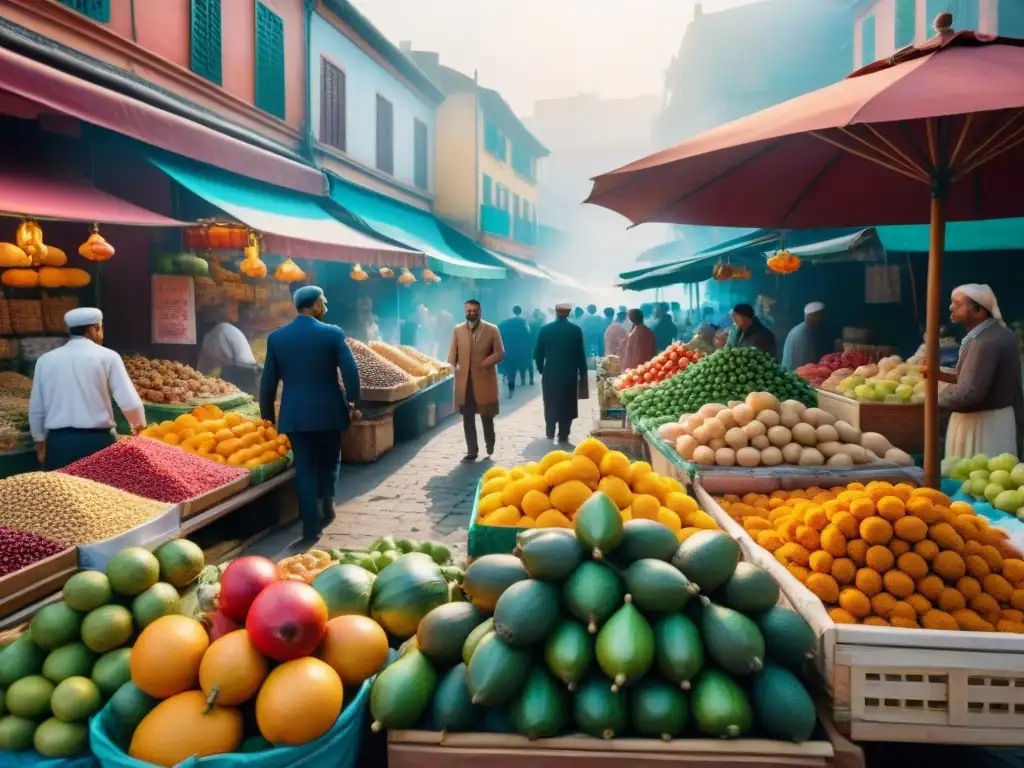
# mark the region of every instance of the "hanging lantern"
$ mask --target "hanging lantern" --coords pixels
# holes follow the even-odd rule
[[[712,275],[713,279],[717,281],[724,281],[730,279],[734,273],[734,268],[730,265],[722,263],[718,263],[713,266]]]
[[[381,278],[390,279],[394,278],[395,274],[391,268],[387,267],[381,267],[379,270],[379,275]]]
[[[275,278],[281,282],[290,283],[304,280],[306,276],[302,269],[289,258],[288,258],[278,266],[275,272]]]
[[[87,239],[78,249],[79,254],[85,258],[91,261],[101,262],[109,259],[114,255],[115,250],[99,233],[98,224],[92,224],[91,233]]]
[[[798,270],[801,265],[800,259],[786,250],[780,250],[767,260],[767,266],[774,272],[781,274],[790,274]]]
[[[400,275],[398,276],[397,280],[400,285],[407,286],[417,281],[415,275],[406,268],[403,268]]]
[[[32,219],[23,219],[16,232],[16,243],[31,259],[32,266],[40,266],[44,261],[47,255],[47,246],[43,244],[43,233],[37,222]]]
[[[431,283],[440,281],[438,277],[431,269],[427,268],[423,270],[423,278],[426,282]]]
[[[251,278],[258,279],[267,277],[267,265],[259,258],[262,236],[257,233],[249,230],[247,234],[248,239],[248,243],[243,250],[244,258],[239,268],[242,273]]]
[[[350,273],[350,278],[355,281],[359,282],[367,280],[369,276],[367,272],[357,262]]]

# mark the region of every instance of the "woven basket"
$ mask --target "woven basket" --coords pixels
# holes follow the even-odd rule
[[[11,323],[8,300],[6,298],[0,297],[0,335],[12,335],[13,331]]]
[[[393,417],[389,414],[375,420],[357,421],[351,423],[342,440],[342,457],[344,462],[351,463],[369,463],[375,461],[394,446],[394,426]]]
[[[19,334],[38,334],[44,332],[42,307],[41,301],[36,299],[12,299],[8,301],[12,332]]]
[[[67,312],[78,307],[79,303],[78,298],[74,296],[46,296],[41,301],[43,329],[49,333],[62,333],[67,331],[64,317]]]

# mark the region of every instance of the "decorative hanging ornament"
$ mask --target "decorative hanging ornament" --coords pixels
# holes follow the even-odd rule
[[[734,274],[734,268],[730,265],[721,262],[714,265],[712,272],[713,279],[717,281],[722,281],[729,280]]]
[[[767,260],[767,266],[774,272],[781,274],[790,274],[798,270],[801,265],[800,259],[787,250],[780,250]]]
[[[262,235],[250,230],[248,233],[248,243],[243,250],[244,258],[239,267],[240,271],[247,276],[254,279],[261,279],[267,276],[267,266],[260,258]]]
[[[87,239],[78,249],[79,254],[85,258],[91,261],[101,262],[109,259],[114,255],[115,250],[99,233],[98,224],[93,223],[91,233]]]
[[[423,278],[426,282],[431,283],[440,282],[438,277],[431,269],[427,268],[423,270]]]
[[[32,266],[39,266],[45,263],[48,250],[43,241],[43,233],[37,222],[32,219],[23,219],[16,232],[16,245],[30,257]]]
[[[387,279],[394,279],[395,275],[394,271],[388,267],[381,267],[379,270],[379,277]]]
[[[290,258],[286,258],[278,267],[275,272],[275,278],[281,282],[290,283],[304,280],[306,276],[302,269]]]
[[[400,275],[398,276],[397,280],[400,285],[407,286],[417,281],[415,275],[406,268],[403,268]]]
[[[350,273],[350,278],[355,281],[359,282],[367,280],[369,277],[368,273],[357,262]]]

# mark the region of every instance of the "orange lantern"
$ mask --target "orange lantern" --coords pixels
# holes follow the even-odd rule
[[[275,278],[280,281],[288,283],[301,281],[305,279],[305,274],[301,268],[293,262],[291,258],[287,258],[275,271]]]
[[[78,249],[79,254],[88,260],[100,262],[110,259],[114,255],[115,250],[99,233],[98,224],[92,224],[91,233],[87,239]]]
[[[393,270],[387,267],[381,267],[379,270],[379,276],[386,279],[390,279],[394,278],[395,274]]]
[[[427,268],[423,270],[423,279],[427,282],[431,283],[436,282],[440,282],[438,277],[431,269]]]
[[[717,281],[724,281],[729,279],[734,275],[734,270],[732,266],[724,263],[718,263],[713,266],[712,275],[713,279]]]
[[[398,276],[397,280],[400,285],[407,286],[417,281],[415,275],[406,268],[403,268],[400,275]]]
[[[355,281],[359,282],[367,280],[369,276],[367,272],[357,262],[350,273],[350,278]]]

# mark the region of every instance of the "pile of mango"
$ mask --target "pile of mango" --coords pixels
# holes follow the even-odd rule
[[[977,514],[969,503],[956,502],[935,489],[875,481],[825,489],[816,487],[770,494],[727,495],[717,500],[726,512],[827,606],[830,618],[837,623],[947,630],[1024,633],[1024,558],[1008,541],[1008,534]]]
[[[610,450],[600,440],[591,437],[582,441],[572,453],[562,450],[551,451],[539,461],[510,469],[493,466],[483,477],[477,509],[477,520],[483,525],[523,528],[572,528],[575,515],[584,502],[596,491],[602,491],[615,503],[624,522],[635,519],[655,520],[669,527],[681,541],[701,530],[718,528],[713,518],[704,512],[679,481],[653,472],[651,465],[644,461],[632,461],[622,452]]]
[[[274,462],[287,455],[291,447],[288,437],[277,432],[274,425],[270,421],[248,419],[237,412],[224,412],[215,405],[197,406],[191,413],[147,427],[141,434],[180,448],[195,455],[223,464],[253,469]]]

